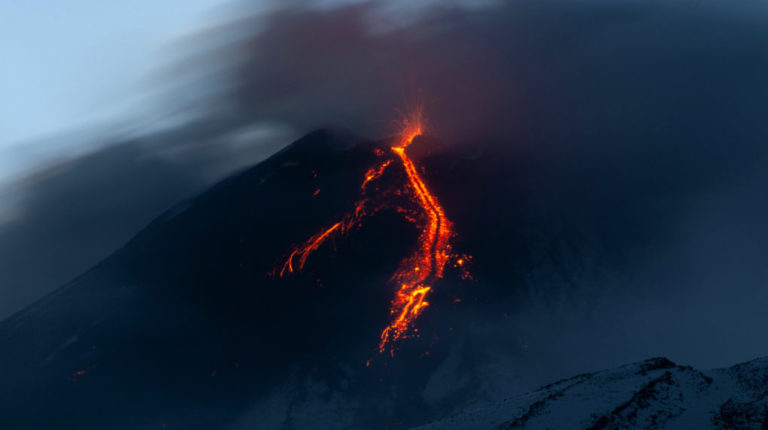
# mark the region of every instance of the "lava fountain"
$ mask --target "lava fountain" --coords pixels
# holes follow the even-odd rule
[[[407,176],[406,194],[420,209],[418,217],[405,217],[410,221],[416,223],[420,229],[417,246],[400,264],[390,281],[397,284],[396,294],[390,305],[390,321],[381,333],[377,351],[394,354],[394,344],[400,339],[416,334],[415,321],[429,304],[427,298],[437,280],[443,277],[445,267],[452,258],[456,257],[457,266],[463,266],[466,260],[452,255],[451,239],[455,236],[452,224],[447,218],[435,195],[430,191],[413,160],[409,156],[407,150],[417,136],[422,135],[424,127],[423,114],[423,104],[419,103],[402,121],[398,138],[390,149],[394,156],[367,170],[361,185],[363,196],[355,205],[355,210],[347,214],[339,221],[317,233],[301,244],[294,246],[281,266],[273,272],[281,277],[302,270],[309,256],[326,241],[335,236],[343,234],[360,225],[361,218],[371,215],[380,209],[382,205],[374,205],[367,195],[369,184],[379,178],[393,162],[400,162]],[[398,208],[398,212],[406,212],[403,208]]]

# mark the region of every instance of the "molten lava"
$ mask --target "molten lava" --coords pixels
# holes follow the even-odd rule
[[[454,235],[452,224],[447,218],[436,197],[431,193],[407,151],[414,139],[423,133],[422,105],[419,105],[403,122],[398,141],[390,148],[395,157],[386,160],[366,172],[361,188],[365,196],[368,184],[382,176],[385,170],[394,161],[400,161],[407,178],[407,196],[421,209],[418,217],[405,216],[408,220],[417,224],[421,230],[416,248],[400,264],[391,280],[397,284],[398,289],[390,307],[390,322],[381,332],[378,350],[382,353],[388,350],[393,355],[395,342],[415,332],[414,322],[428,304],[427,297],[437,279],[442,278],[446,264],[453,256],[451,252],[451,240]],[[362,217],[375,213],[380,207],[370,208],[371,200],[364,197],[355,205],[355,211],[344,216],[342,220],[319,232],[300,245],[294,246],[279,271],[279,277],[302,270],[310,254],[316,250],[327,240],[337,235],[342,235],[354,227],[359,227]],[[464,267],[467,257],[457,257],[457,265]],[[408,213],[403,208],[397,208],[400,213]]]
[[[396,341],[405,335],[417,317],[428,304],[426,297],[432,288],[430,284],[436,279],[442,277],[445,266],[451,256],[451,247],[450,240],[453,236],[452,225],[445,215],[435,196],[430,192],[420,175],[414,163],[407,154],[406,150],[416,137],[422,134],[422,126],[421,109],[417,109],[414,116],[405,121],[399,144],[391,148],[401,161],[409,181],[410,188],[415,199],[426,215],[426,219],[419,237],[417,249],[403,261],[392,279],[396,281],[400,287],[391,305],[390,313],[395,317],[382,332],[379,345],[379,351],[384,352],[388,344]]]

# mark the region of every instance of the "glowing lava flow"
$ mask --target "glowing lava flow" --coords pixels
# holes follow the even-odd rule
[[[390,308],[390,324],[381,332],[378,350],[383,353],[389,349],[390,355],[394,352],[393,343],[409,334],[413,329],[414,322],[429,303],[425,301],[435,280],[442,277],[446,265],[451,258],[451,239],[454,235],[451,222],[446,217],[444,211],[421,177],[416,166],[407,153],[407,147],[423,132],[422,111],[420,107],[411,116],[404,121],[399,140],[391,149],[396,156],[367,171],[361,187],[365,194],[367,184],[380,177],[393,160],[399,160],[404,168],[408,181],[408,195],[420,207],[423,214],[422,219],[414,220],[421,228],[417,248],[406,258],[402,261],[398,269],[391,279],[398,284],[398,290]],[[347,215],[340,221],[311,237],[304,243],[293,248],[279,272],[280,277],[303,268],[309,255],[316,250],[328,239],[339,234],[343,234],[353,227],[358,226],[362,217],[367,215],[366,210],[369,200],[364,198],[357,203],[354,212]],[[459,260],[459,265],[463,265],[463,260]]]
[[[412,192],[427,218],[419,237],[417,249],[401,263],[400,267],[393,277],[400,287],[391,305],[390,314],[395,317],[382,332],[379,347],[379,352],[385,352],[388,343],[396,341],[405,334],[428,303],[425,299],[432,288],[429,284],[437,278],[441,278],[446,264],[451,256],[450,240],[453,235],[452,225],[445,216],[444,211],[427,187],[413,162],[407,154],[406,150],[416,137],[422,134],[421,110],[417,110],[415,117],[405,122],[400,142],[391,149],[400,159],[406,172]]]

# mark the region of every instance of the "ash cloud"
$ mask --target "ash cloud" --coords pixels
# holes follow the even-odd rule
[[[197,37],[207,44],[174,70],[191,75],[185,79],[209,90],[192,104],[198,109],[285,122],[302,131],[333,123],[378,138],[392,133],[396,109],[406,107],[420,89],[425,96],[432,133],[448,142],[479,145],[488,140],[569,151],[588,149],[592,152],[655,144],[668,133],[676,132],[678,143],[690,143],[704,125],[700,120],[713,117],[738,129],[754,125],[760,112],[753,109],[763,90],[758,71],[766,65],[755,53],[766,38],[755,17],[766,12],[760,4],[727,9],[716,2],[585,2],[489,2],[483,7],[470,8],[458,2],[408,8],[384,7],[373,1],[335,7],[321,7],[315,2],[285,2]],[[195,93],[195,86],[181,86],[183,93]]]

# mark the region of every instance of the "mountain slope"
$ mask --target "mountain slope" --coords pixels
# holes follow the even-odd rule
[[[511,317],[537,300],[559,303],[591,295],[597,280],[605,282],[629,260],[641,265],[645,251],[661,248],[671,223],[649,222],[645,208],[674,213],[674,171],[664,188],[640,195],[624,192],[626,186],[646,183],[643,171],[631,176],[609,157],[600,167],[610,173],[619,168],[626,174],[608,182],[595,164],[563,163],[553,167],[545,157],[506,144],[448,148],[427,137],[417,137],[407,151],[458,233],[453,251],[472,253],[471,279],[463,280],[459,269],[447,266],[416,325],[420,336],[400,341],[393,357],[376,349],[397,287],[390,278],[417,243],[419,231],[393,204],[366,218],[355,231],[315,249],[301,273],[282,278],[268,275],[283,263],[290,248],[339,220],[359,199],[366,171],[391,154],[391,141],[366,142],[338,132],[318,131],[303,137],[269,159],[223,181],[202,194],[162,214],[114,254],[52,294],[0,324],[0,366],[6,373],[0,388],[0,426],[4,429],[50,428],[67,429],[227,429],[254,428],[405,429],[440,419],[482,402],[499,400],[489,381],[521,392],[552,378],[545,371],[523,384],[508,372],[528,373],[547,350],[548,336],[537,340],[537,356],[522,343]],[[393,164],[374,185],[399,190],[407,173]],[[498,366],[510,356],[520,358],[520,362]],[[741,411],[740,402],[725,410]]]
[[[236,424],[256,406],[269,403],[289,380],[293,389],[278,401],[292,403],[291,414],[311,395],[294,387],[324,385],[344,398],[331,423],[343,416],[355,423],[385,423],[397,417],[401,426],[427,420],[435,412],[406,400],[424,384],[445,346],[431,348],[436,358],[417,360],[431,341],[414,339],[391,362],[366,367],[367,360],[380,360],[376,349],[394,291],[388,279],[416,240],[417,230],[394,209],[380,211],[346,239],[319,248],[299,275],[279,280],[268,275],[290,248],[347,211],[358,197],[361,179],[377,158],[375,148],[388,148],[387,142],[363,142],[342,133],[318,131],[302,138],[268,160],[222,182],[205,193],[162,214],[113,255],[62,288],[0,324],[0,367],[11,370],[0,388],[0,422],[3,428],[139,428],[221,428]],[[441,294],[436,294],[431,307],[451,312],[453,295],[447,293],[460,282],[455,273],[447,273]],[[398,183],[402,172],[391,169],[379,181]],[[438,172],[451,167],[439,161],[432,163]],[[280,417],[282,427],[292,428],[286,417]],[[351,408],[358,401],[368,407]],[[424,140],[422,150],[434,145]]]
[[[545,386],[536,391],[475,410],[466,412],[420,427],[419,430],[436,429],[573,429],[763,429],[768,428],[768,358],[757,359],[750,362],[723,369],[700,371],[688,366],[679,366],[663,357],[610,370],[580,375]]]

